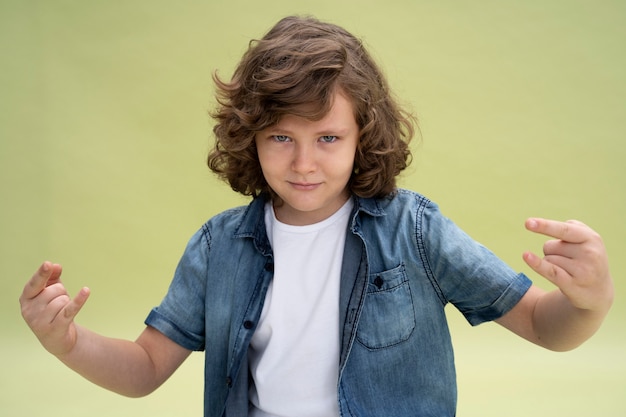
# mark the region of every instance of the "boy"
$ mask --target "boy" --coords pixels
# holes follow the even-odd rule
[[[493,320],[522,337],[553,350],[576,348],[596,331],[610,308],[614,292],[602,239],[583,223],[528,219],[527,229],[556,238],[544,244],[544,258],[525,252],[527,265],[559,287],[547,293],[532,285],[526,275],[516,273],[440,214],[437,206],[419,194],[396,188],[395,178],[407,165],[410,155],[407,145],[413,134],[412,119],[393,101],[383,75],[356,38],[341,28],[309,18],[288,17],[280,21],[260,40],[251,44],[229,83],[216,78],[219,107],[215,115],[216,144],[207,164],[237,192],[254,197],[249,206],[229,210],[208,221],[189,241],[164,301],[146,318],[147,327],[135,342],[106,338],[73,323],[90,293],[85,287],[71,300],[60,281],[61,266],[45,262],[26,285],[20,299],[23,316],[45,348],[83,376],[104,387],[128,396],[147,395],[165,381],[193,350],[205,350],[205,416],[452,416],[456,412],[456,385],[452,348],[444,313],[445,304],[453,303],[473,325]]]

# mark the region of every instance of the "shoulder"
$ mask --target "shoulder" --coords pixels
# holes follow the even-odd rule
[[[405,189],[397,189],[394,194],[382,199],[378,199],[376,202],[380,215],[372,216],[374,220],[370,222],[364,222],[386,230],[394,230],[399,233],[412,235],[418,246],[436,248],[449,239],[465,238],[464,233],[454,222],[443,214],[438,204],[420,193]]]
[[[227,236],[233,236],[241,223],[248,206],[241,206],[229,209],[217,214],[209,219],[198,228],[191,236],[187,244],[187,250],[206,248],[210,248],[213,241],[225,241]]]
[[[358,209],[363,212],[371,216],[389,220],[396,218],[406,218],[408,214],[413,213],[420,218],[425,211],[438,211],[438,205],[425,196],[417,192],[405,189],[398,188],[391,194],[382,198],[371,199],[363,198],[358,200]]]
[[[437,234],[445,230],[448,223],[446,218],[441,214],[438,205],[420,193],[404,189],[397,189],[394,193],[386,197],[377,199],[358,199],[358,206],[359,213],[355,219],[355,230],[360,230],[391,236],[395,239],[411,237],[414,243],[423,245],[431,234]]]
[[[205,263],[208,256],[227,256],[236,246],[240,242],[245,242],[245,239],[236,239],[239,235],[246,218],[250,215],[250,210],[251,205],[235,207],[224,211],[212,217],[203,224],[193,234],[188,241],[184,252],[183,259],[187,259],[190,263]]]
[[[245,235],[254,231],[263,220],[266,200],[260,197],[252,200],[248,205],[235,207],[224,211],[210,218],[202,227],[205,233],[237,235],[241,234]]]
[[[205,222],[202,227],[204,229],[213,229],[228,230],[235,229],[241,222],[249,206],[239,206],[228,209],[217,214],[212,217]]]
[[[404,209],[408,207],[417,209],[426,208],[435,205],[435,203],[427,197],[417,192],[405,189],[399,188],[391,195],[385,199],[389,203],[384,207],[391,209],[399,208]]]

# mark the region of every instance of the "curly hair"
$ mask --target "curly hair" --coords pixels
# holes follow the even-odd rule
[[[411,154],[408,145],[414,134],[414,116],[402,110],[390,93],[386,79],[360,40],[341,27],[312,18],[291,16],[280,20],[261,40],[252,40],[235,71],[230,82],[224,82],[214,73],[213,79],[216,84],[218,108],[212,115],[216,122],[213,131],[217,140],[207,159],[208,167],[239,193],[256,197],[262,193],[274,194],[263,176],[255,144],[255,133],[279,122],[282,116],[289,114],[315,120],[323,118],[331,108],[333,95],[338,88],[350,99],[354,109],[356,122],[360,129],[353,173],[348,183],[349,190],[359,197],[383,197],[395,192],[397,175],[409,165]]]

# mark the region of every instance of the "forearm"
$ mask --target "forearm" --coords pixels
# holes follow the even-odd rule
[[[165,381],[191,353],[152,327],[147,326],[135,342],[104,337],[77,325],[73,320],[88,299],[90,292],[88,288],[83,288],[72,300],[60,280],[62,270],[60,265],[44,262],[25,286],[20,299],[21,312],[24,319],[46,350],[53,354],[69,367],[84,377],[100,386],[124,395],[134,397],[146,395],[153,391]]]
[[[534,343],[555,351],[567,351],[575,348],[591,337],[599,328],[608,312],[608,308],[599,310],[582,309],[575,307],[561,291],[557,289],[546,293],[538,298],[532,315],[532,327],[534,331]]]
[[[95,384],[120,394],[131,397],[137,397],[146,395],[155,390],[163,381],[159,377],[156,366],[147,351],[139,344],[133,341],[110,338],[99,335],[83,327],[77,326],[77,337],[75,346],[70,352],[60,355],[56,355],[64,364]]]

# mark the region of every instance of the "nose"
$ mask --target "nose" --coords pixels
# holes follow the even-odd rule
[[[315,171],[317,166],[317,158],[315,149],[315,145],[301,143],[297,143],[294,148],[294,153],[292,163],[292,170],[300,174],[307,174]]]

